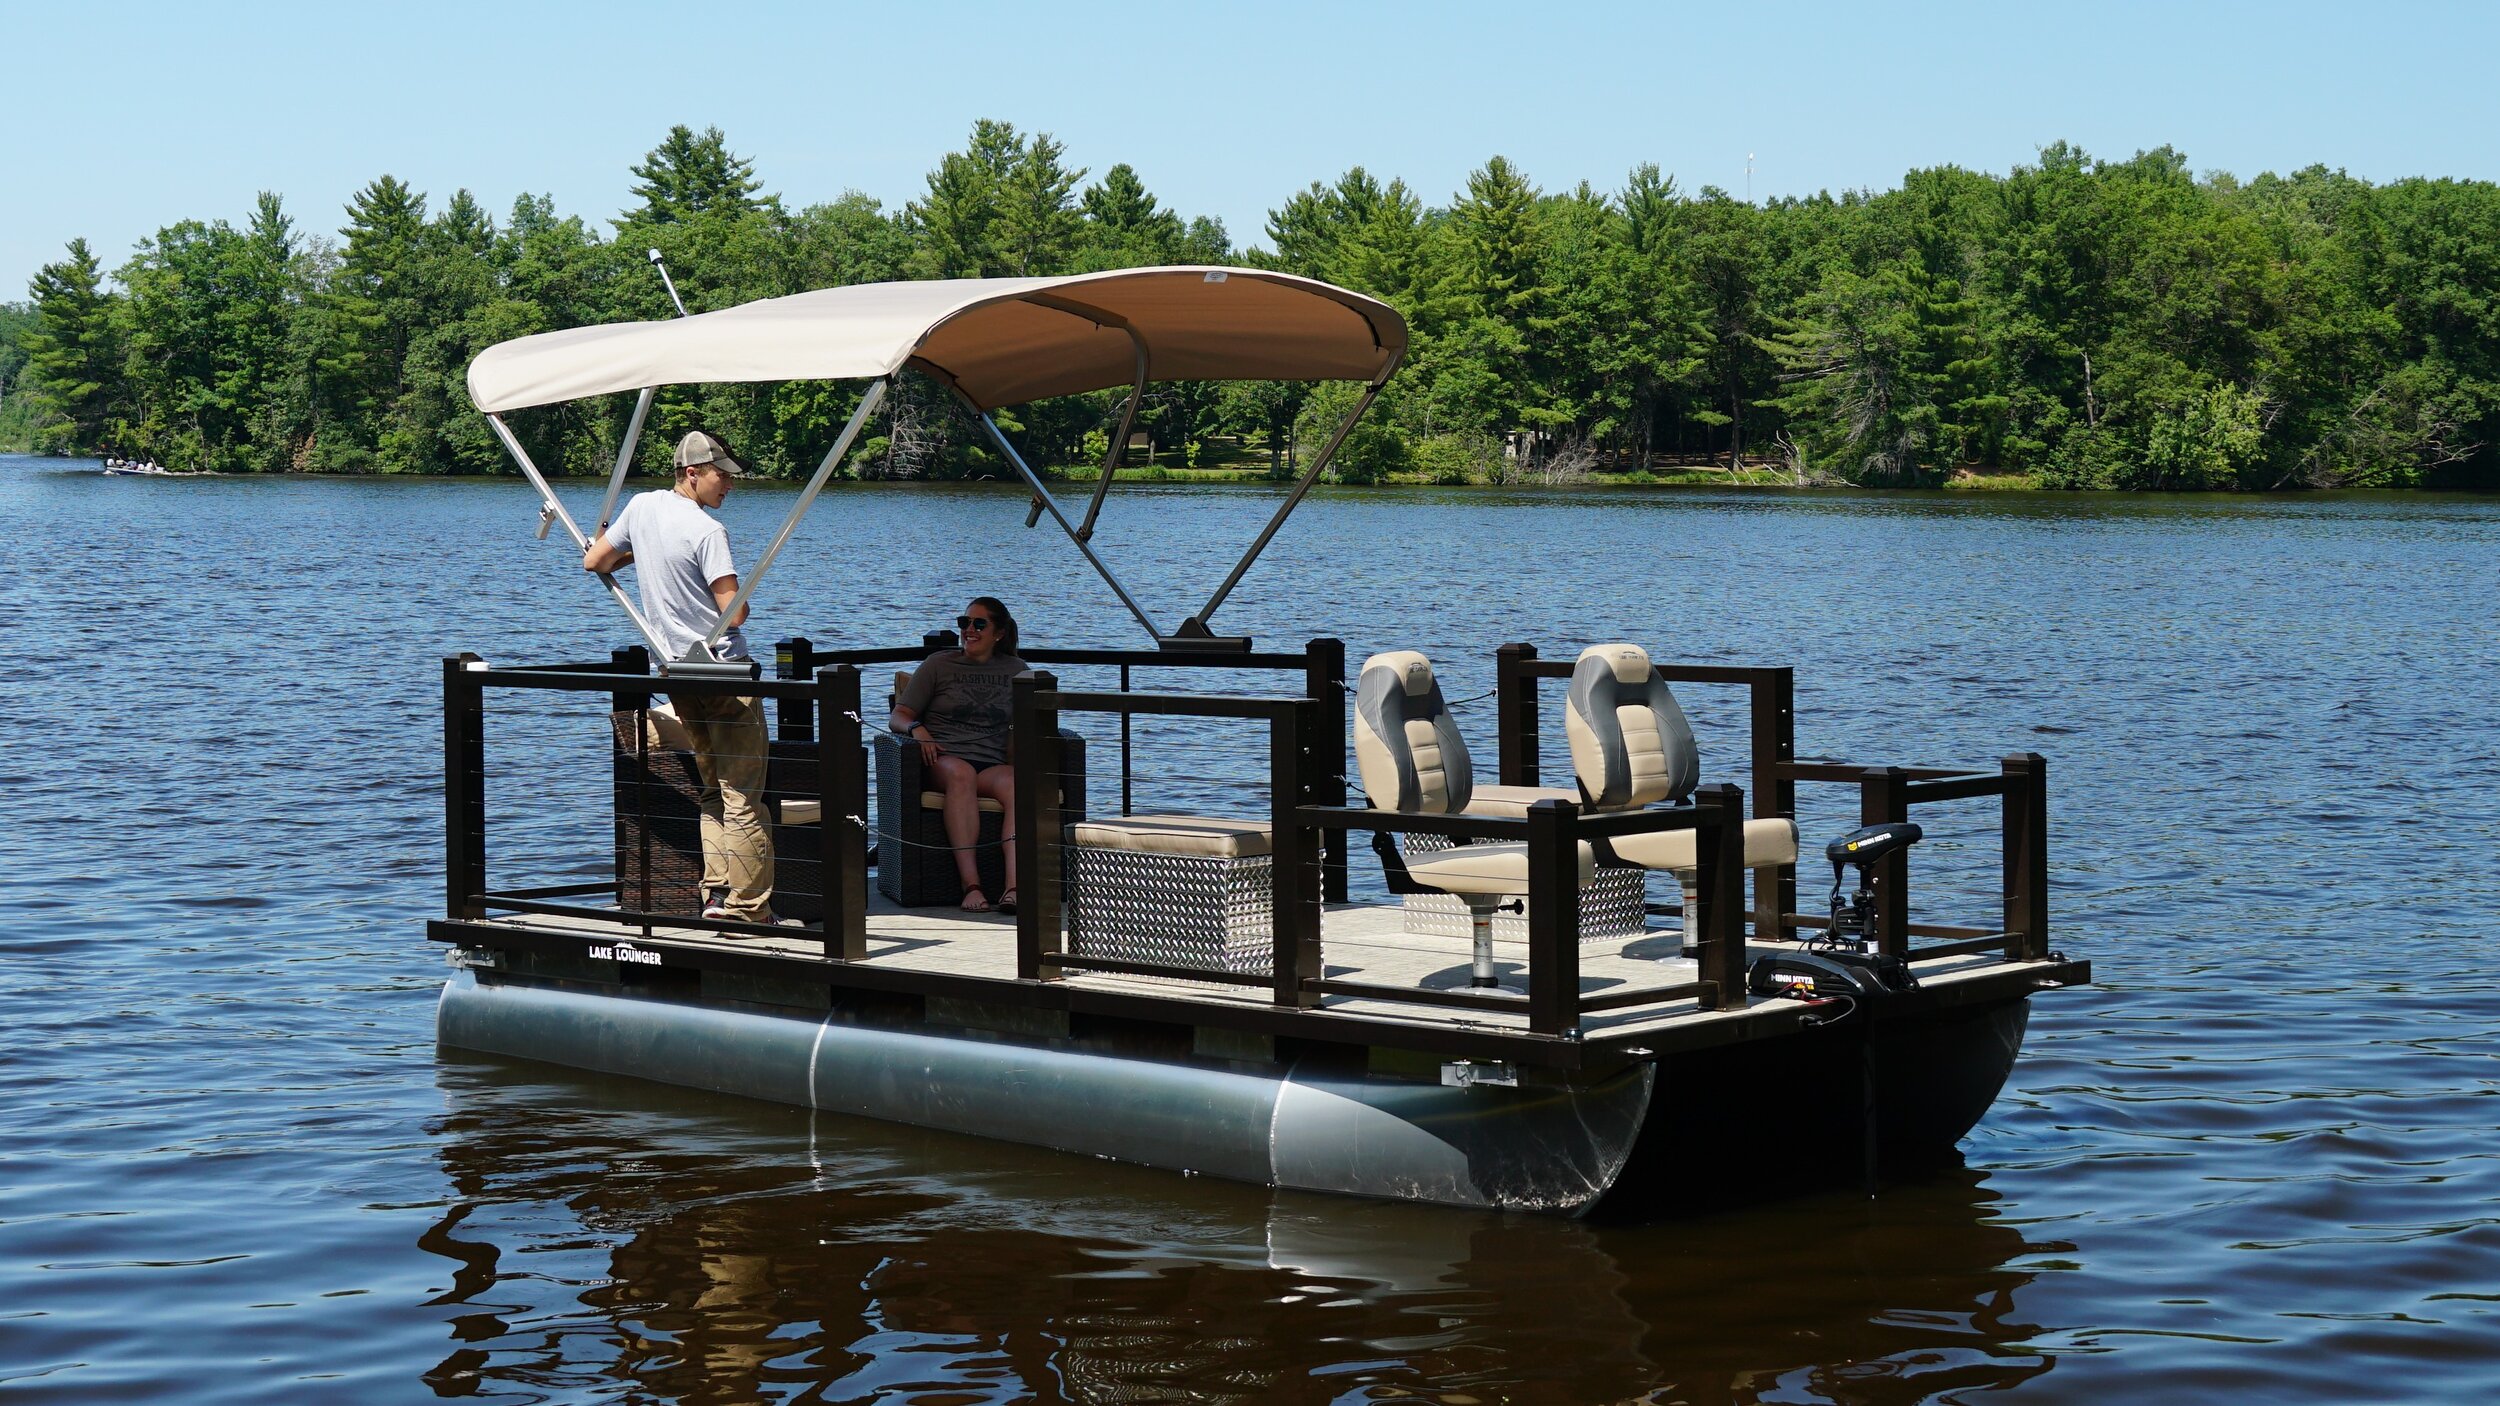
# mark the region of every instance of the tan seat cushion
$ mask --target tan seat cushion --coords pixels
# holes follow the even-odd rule
[[[1162,815],[1141,815],[1084,821],[1072,826],[1071,842],[1078,845],[1159,854],[1230,858],[1253,857],[1272,853],[1273,837],[1267,822],[1218,818]]]
[[[1473,787],[1465,813],[1470,815],[1524,818],[1528,809],[1534,802],[1547,799],[1576,802],[1580,799],[1576,790],[1552,787],[1537,787],[1482,784]]]
[[[919,798],[923,809],[935,811],[944,809],[944,792],[933,790],[924,790]],[[984,796],[977,799],[978,810],[984,813],[1003,813],[1004,808],[1000,802],[994,798]]]
[[[1619,859],[1655,870],[1687,872],[1697,868],[1698,833],[1690,829],[1618,838],[1612,844]],[[1744,863],[1747,868],[1795,863],[1797,853],[1797,832],[1793,822],[1785,819],[1759,819],[1744,822]]]
[[[784,799],[780,805],[780,823],[786,825],[806,825],[820,823],[822,812],[821,801],[813,799]]]
[[[1407,871],[1417,881],[1451,894],[1507,896],[1528,892],[1528,846],[1523,842],[1493,842],[1462,845],[1448,850],[1406,855]],[[1594,850],[1587,842],[1578,844],[1579,883],[1586,886],[1595,874]]]

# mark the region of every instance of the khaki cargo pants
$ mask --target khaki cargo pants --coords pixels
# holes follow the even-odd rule
[[[704,891],[726,890],[728,911],[739,921],[770,921],[774,860],[765,798],[769,751],[769,733],[760,699],[754,697],[682,696],[673,705],[693,740],[692,758],[702,787],[700,800]]]

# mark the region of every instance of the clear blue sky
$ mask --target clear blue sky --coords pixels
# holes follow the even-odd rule
[[[138,239],[181,217],[243,219],[257,189],[279,190],[304,229],[335,231],[350,193],[386,171],[441,199],[465,184],[498,214],[522,191],[552,193],[559,209],[603,221],[626,203],[627,168],[675,122],[720,126],[773,190],[802,205],[855,188],[894,206],[919,193],[923,174],[983,115],[1054,133],[1095,174],[1124,159],[1180,213],[1219,215],[1242,246],[1259,240],[1265,213],[1293,190],[1361,163],[1441,204],[1489,154],[1506,154],[1549,190],[1587,179],[1611,190],[1635,162],[1654,159],[1684,184],[1744,191],[1750,151],[1755,196],[1893,186],[1906,168],[1949,163],[2001,173],[2061,137],[2105,156],[2170,143],[2198,169],[2251,174],[2321,162],[2376,181],[2421,174],[2500,179],[2500,5],[2251,3],[1909,4],[1252,4],[638,4],[77,4],[0,0],[0,53],[11,124],[0,153],[0,297],[23,298],[27,277],[79,234],[117,265]]]

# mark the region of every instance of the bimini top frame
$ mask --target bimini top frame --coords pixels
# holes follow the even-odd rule
[[[892,376],[907,367],[939,380],[966,405],[1034,494],[1035,514],[1048,511],[1144,628],[1163,648],[1220,645],[1206,624],[1316,480],[1406,353],[1408,329],[1387,304],[1325,283],[1259,270],[1180,265],[1055,278],[944,280],[856,285],[775,298],[671,321],[611,324],[533,335],[488,348],[469,367],[469,394],[542,499],[541,533],[559,521],[578,547],[609,522],[656,387],[672,384],[866,378],[872,383],[766,550],[701,647],[663,667],[679,674],[722,669],[709,654],[882,400]],[[1170,632],[1159,627],[1093,549],[1090,538],[1138,400],[1152,381],[1234,379],[1361,381],[1364,394],[1205,605]],[[990,412],[1003,405],[1124,385],[1133,390],[1084,521],[1074,522],[997,426]],[[573,521],[502,418],[513,410],[626,391],[640,392],[595,523],[586,531]],[[669,654],[613,578],[603,578],[659,659]]]

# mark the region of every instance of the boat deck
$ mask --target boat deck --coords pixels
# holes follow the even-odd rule
[[[728,937],[704,928],[563,915],[524,915],[432,923],[432,937],[461,946],[585,957],[627,979],[656,967],[736,972],[852,988],[1151,1018],[1183,1023],[1573,1066],[1767,1036],[1815,1021],[1826,1004],[1754,997],[1744,1009],[1706,1010],[1687,999],[1586,1013],[1576,1037],[1534,1035],[1527,1010],[1454,1009],[1371,995],[1324,995],[1315,1010],[1277,1006],[1265,987],[1079,970],[1045,982],[1018,979],[1014,918],[944,909],[906,909],[874,894],[867,919],[867,956],[858,962],[829,959],[815,930],[792,929],[788,936]],[[1463,938],[1407,933],[1397,906],[1351,903],[1326,906],[1321,930],[1326,979],[1442,993],[1468,992],[1470,942]],[[1582,997],[1618,997],[1697,981],[1698,963],[1681,955],[1682,934],[1670,929],[1581,944],[1579,959]],[[1989,953],[1937,957],[1913,964],[1931,1005],[1988,1000],[2083,979],[2067,961],[2010,962]],[[1524,997],[1527,943],[1497,938],[1493,950],[1506,992]],[[636,949],[623,961],[610,955],[620,941]]]

